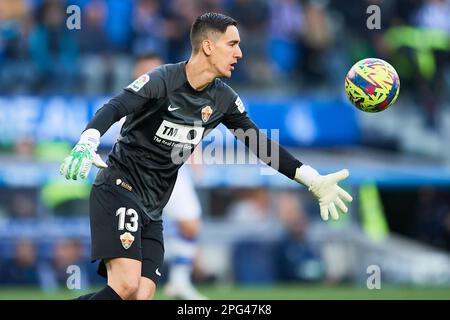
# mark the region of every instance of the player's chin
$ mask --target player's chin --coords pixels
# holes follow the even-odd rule
[[[232,74],[232,71],[230,70],[225,70],[224,73],[223,71],[221,76],[223,77],[230,78]]]

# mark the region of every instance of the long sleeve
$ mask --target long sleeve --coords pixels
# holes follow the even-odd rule
[[[157,68],[149,73],[144,74],[138,78],[129,85],[118,95],[113,98],[101,108],[96,113],[93,118],[86,127],[85,130],[92,128],[97,129],[102,136],[112,125],[123,117],[136,111],[144,105],[149,106],[148,102],[153,99],[157,99],[163,97],[166,93],[166,85],[164,79],[164,72],[162,68]]]
[[[273,168],[291,179],[294,179],[296,169],[300,167],[302,164],[299,160],[294,157],[284,148],[274,141],[269,138],[263,133],[259,129],[248,116],[246,111],[241,112],[236,109],[236,112],[226,115],[222,122],[235,136],[238,139],[246,145],[246,147],[256,154],[258,158]]]
[[[147,100],[144,98],[124,90],[122,93],[112,99],[97,111],[95,115],[87,125],[85,130],[92,128],[97,129],[100,133],[102,135],[116,122],[120,120],[123,117],[135,111],[140,107],[145,104]]]

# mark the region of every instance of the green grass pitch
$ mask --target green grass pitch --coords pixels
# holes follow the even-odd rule
[[[373,300],[379,299],[396,300],[401,299],[450,300],[450,287],[390,286],[385,286],[378,290],[370,290],[364,287],[344,286],[304,285],[293,285],[259,286],[251,286],[247,287],[239,286],[200,286],[198,290],[213,300],[309,300],[313,299],[324,300]],[[10,288],[0,287],[0,300],[61,300],[72,299],[78,296],[96,290],[62,290],[55,292],[44,293],[37,288]],[[161,300],[167,299],[159,288],[156,295],[156,299]]]

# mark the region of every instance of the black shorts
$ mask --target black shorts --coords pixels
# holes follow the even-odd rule
[[[93,186],[90,195],[90,221],[92,248],[92,261],[101,260],[98,269],[99,274],[106,277],[106,268],[104,263],[104,259],[118,258],[129,258],[138,260],[142,262],[142,270],[141,275],[152,280],[157,284],[161,275],[159,270],[162,269],[164,254],[164,246],[162,221],[154,221],[148,218],[143,211],[138,200],[126,194],[129,191],[124,190],[119,186],[104,183],[102,184]]]

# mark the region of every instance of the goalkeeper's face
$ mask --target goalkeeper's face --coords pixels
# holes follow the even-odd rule
[[[242,52],[239,45],[240,43],[240,39],[238,29],[234,26],[229,26],[224,34],[216,34],[217,36],[212,42],[212,46],[211,50],[210,61],[215,70],[219,77],[225,77],[229,78],[238,60],[242,58]]]

